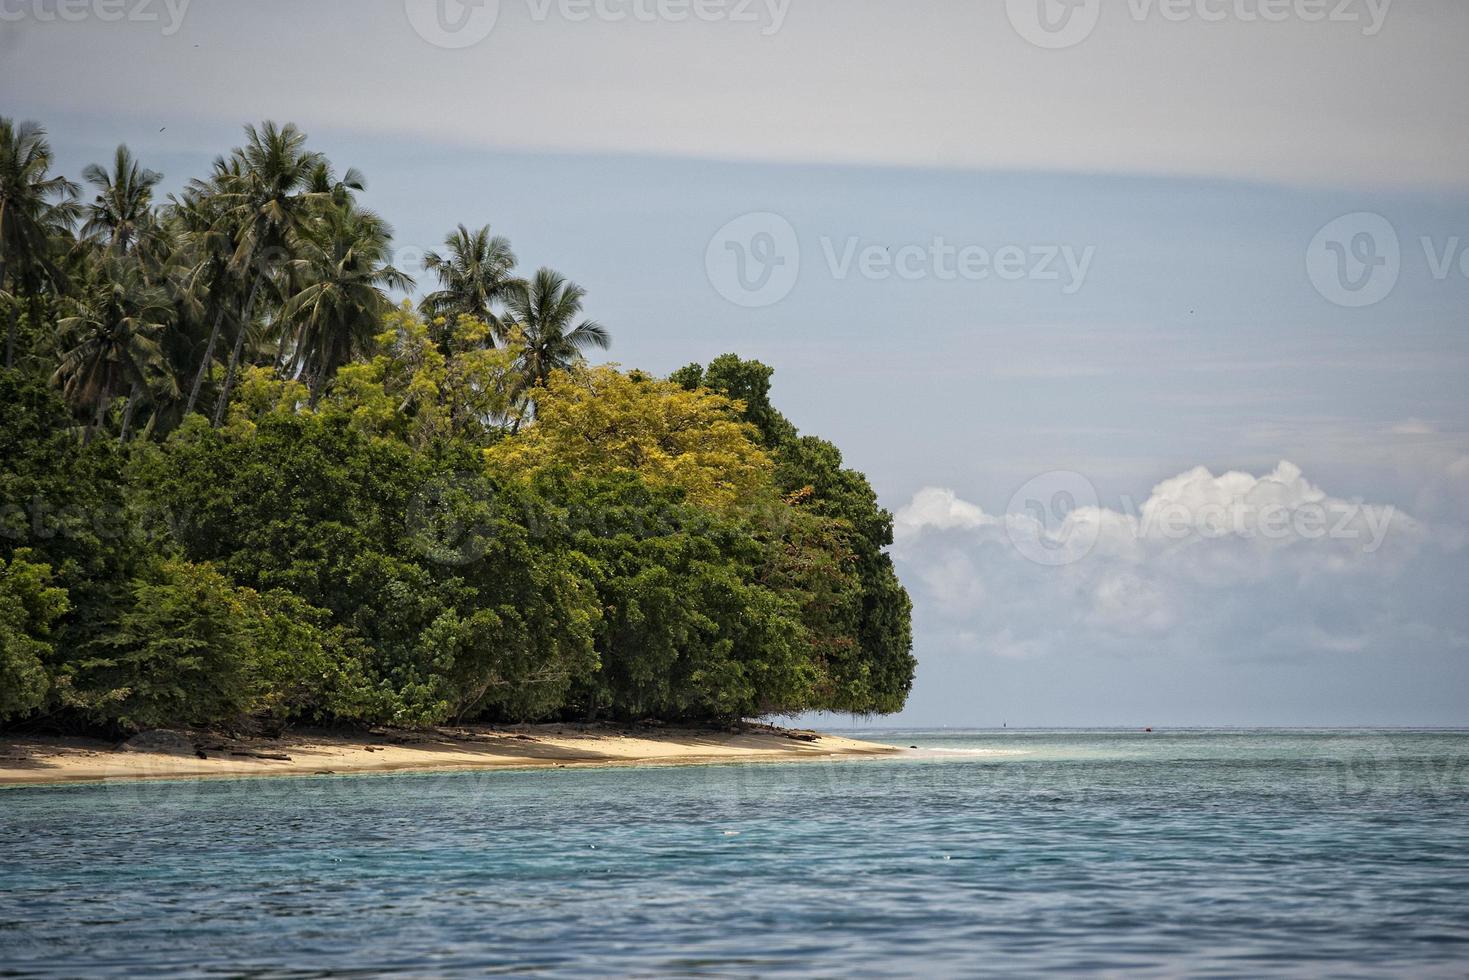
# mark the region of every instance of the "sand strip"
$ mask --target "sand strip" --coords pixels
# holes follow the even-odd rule
[[[740,732],[644,727],[545,725],[509,729],[472,726],[441,728],[426,732],[374,730],[370,733],[307,731],[288,733],[279,738],[230,738],[198,732],[151,732],[119,744],[91,739],[38,736],[0,736],[0,786],[146,779],[337,774],[474,769],[652,765],[679,765],[818,760],[880,756],[896,751],[892,747],[829,735],[788,731],[764,726]]]

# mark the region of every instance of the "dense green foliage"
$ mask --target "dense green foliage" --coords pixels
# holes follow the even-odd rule
[[[891,713],[900,710],[910,689],[915,663],[911,654],[910,602],[884,549],[893,543],[891,516],[878,506],[875,493],[863,474],[843,467],[841,452],[830,442],[811,436],[802,437],[770,402],[771,368],[727,354],[703,369],[694,364],[675,372],[672,380],[688,388],[703,388],[734,399],[744,419],[756,429],[775,462],[775,481],[789,507],[790,585],[809,596],[803,606],[826,669],[827,684],[819,695],[824,708],[859,713]]]
[[[22,549],[7,562],[0,558],[0,716],[27,712],[44,704],[50,686],[46,665],[55,656],[51,640],[54,625],[68,610],[66,591],[52,585],[50,567],[28,561],[28,553]]]
[[[246,720],[427,725],[456,719],[641,718],[721,720],[822,709],[874,714],[900,709],[912,680],[908,600],[886,554],[892,526],[867,483],[828,442],[803,436],[770,404],[770,368],[729,355],[663,379],[585,364],[585,353],[610,344],[608,329],[581,316],[584,290],[548,269],[520,279],[508,241],[460,226],[427,265],[440,281],[418,309],[394,305],[384,290],[411,284],[390,262],[390,229],[356,202],[364,181],[352,170],[339,177],[294,128],[264,124],[177,199],[152,201],[159,178],[120,147],[110,168],[86,168],[96,200],[79,208],[76,185],[52,175],[43,131],[0,119],[0,309],[10,349],[0,375],[0,721],[129,731],[173,724],[236,726]]]

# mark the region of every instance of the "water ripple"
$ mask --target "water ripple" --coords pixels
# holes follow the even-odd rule
[[[1469,736],[1459,732],[1190,732],[1146,738],[1116,733],[896,733],[893,741],[922,747],[895,760],[800,765],[439,774],[20,789],[0,792],[0,976],[232,975],[250,976],[678,974],[682,976],[1099,973],[1134,976],[1462,976],[1469,961]]]

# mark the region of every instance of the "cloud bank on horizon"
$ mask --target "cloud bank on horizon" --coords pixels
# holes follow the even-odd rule
[[[1469,621],[1457,576],[1464,565],[1466,538],[1463,526],[1431,526],[1395,507],[1333,496],[1309,481],[1293,463],[1285,462],[1260,477],[1237,471],[1216,475],[1201,466],[1162,482],[1139,504],[1124,500],[1116,509],[1081,499],[1087,484],[1077,473],[1048,474],[1021,491],[1004,513],[992,514],[945,488],[925,487],[895,513],[895,557],[915,597],[921,633],[957,654],[1067,662],[1079,657],[1194,657],[1202,650],[1249,662],[1355,653],[1396,657],[1417,643],[1462,654],[1469,650]],[[1469,493],[1469,456],[1446,467],[1442,479],[1459,494]]]

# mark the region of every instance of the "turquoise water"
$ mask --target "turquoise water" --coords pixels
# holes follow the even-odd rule
[[[129,784],[0,790],[0,975],[244,974],[262,977],[368,974],[723,975],[1015,975],[1047,970],[1123,976],[1465,976],[1469,960],[1469,733],[1385,731],[1121,733],[1014,732],[883,732],[874,738],[921,749],[895,760],[694,768],[571,770]]]

